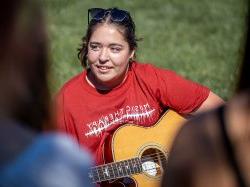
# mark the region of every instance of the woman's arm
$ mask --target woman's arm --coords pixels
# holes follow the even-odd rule
[[[224,100],[217,95],[211,91],[210,92],[207,98],[196,111],[192,112],[191,115],[196,115],[198,113],[206,111],[217,107],[223,104],[225,104]]]

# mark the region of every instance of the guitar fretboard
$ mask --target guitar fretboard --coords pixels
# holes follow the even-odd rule
[[[140,158],[133,158],[131,159],[122,161],[111,163],[106,164],[104,165],[98,166],[91,168],[89,175],[93,183],[96,183],[109,180],[121,178],[129,176],[133,174],[141,173],[143,169],[142,166],[142,164]]]

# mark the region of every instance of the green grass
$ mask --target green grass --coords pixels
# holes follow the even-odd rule
[[[239,67],[240,49],[243,38],[244,24],[244,18],[246,10],[246,4],[245,0],[158,0],[151,1],[139,0],[122,0],[118,1],[104,0],[43,0],[48,27],[50,45],[51,71],[52,75],[50,83],[52,93],[57,92],[64,82],[74,75],[83,70],[77,58],[77,51],[82,37],[85,33],[87,22],[87,9],[93,7],[102,7],[106,8],[116,6],[130,11],[135,20],[138,38],[144,38],[139,44],[137,54],[137,60],[144,62],[149,62],[161,67],[168,68],[173,70],[187,78],[208,86],[216,93],[227,100],[231,97],[234,91],[236,76]]]

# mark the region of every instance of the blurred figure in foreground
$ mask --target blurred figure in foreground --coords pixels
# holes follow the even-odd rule
[[[40,134],[44,128],[49,129],[52,125],[52,120],[49,103],[50,98],[47,79],[48,73],[48,66],[47,41],[45,25],[40,7],[37,1],[31,0],[9,0],[3,2],[0,8],[0,85],[1,89],[0,94],[0,186],[10,187],[11,186],[19,187],[23,186],[42,187],[64,187],[68,186],[72,187],[91,186],[87,175],[91,162],[90,156],[86,153],[70,138],[63,134],[49,133]]]
[[[162,186],[173,187],[243,187],[250,186],[250,61],[249,56],[250,52],[249,47],[250,42],[249,31],[249,6],[248,9],[248,17],[246,41],[245,49],[242,64],[240,77],[236,96],[228,103],[224,106],[217,109],[201,115],[188,122],[181,130],[174,142],[172,151],[170,153],[166,172],[162,182]]]

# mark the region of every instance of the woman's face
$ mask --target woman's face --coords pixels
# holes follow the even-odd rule
[[[97,27],[90,38],[88,46],[88,54],[87,54],[89,66],[91,70],[90,73],[90,77],[93,77],[91,82],[93,83],[96,88],[101,87],[104,89],[111,89],[123,82],[126,77],[126,75],[129,63],[129,59],[133,57],[135,51],[130,51],[128,42],[124,39],[122,31],[118,30],[117,26],[110,24],[104,24]]]

